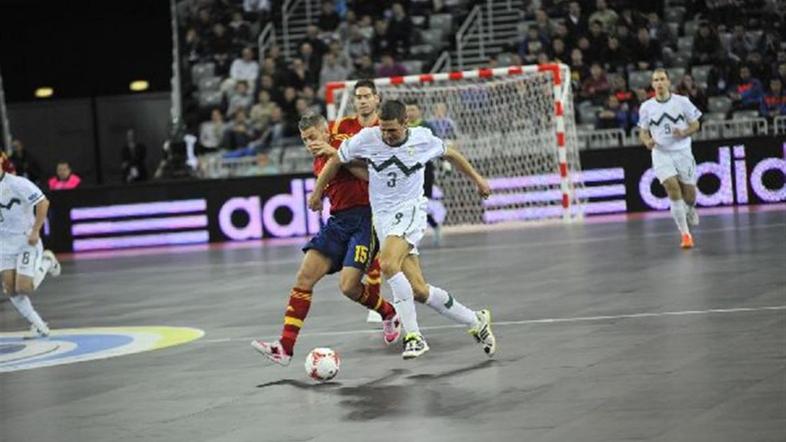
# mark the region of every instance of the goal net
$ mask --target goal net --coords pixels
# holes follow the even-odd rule
[[[472,182],[460,173],[435,164],[437,170],[433,200],[430,204],[431,213],[446,225],[486,224],[551,218],[576,219],[582,216],[581,184],[577,178],[580,167],[568,67],[554,64],[550,65],[514,67],[439,74],[429,74],[375,79],[375,83],[382,99],[414,100],[418,103],[425,121],[439,137],[456,141],[456,146],[489,182],[493,193],[486,201],[481,198]],[[328,84],[327,91],[328,118],[332,121],[354,113],[352,95],[353,81]]]

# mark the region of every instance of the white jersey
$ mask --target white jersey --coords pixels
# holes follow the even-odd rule
[[[0,234],[28,234],[35,223],[34,206],[45,198],[43,192],[34,184],[26,178],[5,173],[0,180]]]
[[[347,163],[354,159],[363,159],[367,161],[369,174],[369,190],[371,206],[375,213],[390,213],[395,211],[402,203],[416,201],[424,197],[424,167],[430,160],[443,156],[446,152],[446,147],[443,141],[433,135],[430,129],[423,127],[409,128],[407,138],[398,146],[390,146],[383,141],[380,127],[370,127],[363,129],[355,135],[342,143],[339,149],[338,156],[342,163]]]
[[[639,121],[638,125],[641,129],[650,131],[656,144],[655,149],[672,152],[691,148],[691,137],[676,138],[671,134],[674,128],[686,129],[690,123],[699,120],[702,114],[690,101],[686,96],[671,94],[668,100],[661,102],[654,97],[649,99],[642,104],[639,110]]]

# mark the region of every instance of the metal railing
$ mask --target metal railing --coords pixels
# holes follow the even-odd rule
[[[304,0],[285,0],[285,1],[282,7],[282,30],[283,34],[282,37],[284,45],[284,55],[287,60],[289,60],[291,56],[290,51],[290,22],[301,4]],[[305,3],[305,15],[308,22],[311,22],[312,17],[311,4],[311,0],[306,0]]]
[[[434,64],[430,71],[430,73],[450,72],[452,69],[450,51],[443,51]]]
[[[260,64],[263,62],[265,53],[271,46],[276,44],[275,30],[271,21],[265,27],[260,33],[257,40],[258,48],[258,59]]]
[[[458,31],[456,35],[456,45],[458,64],[458,70],[464,70],[464,56],[465,40],[469,40],[474,36],[478,37],[480,56],[485,58],[484,37],[484,30],[482,8],[476,5],[471,11]]]

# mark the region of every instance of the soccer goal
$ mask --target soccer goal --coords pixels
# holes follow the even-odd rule
[[[473,225],[560,218],[567,220],[581,219],[584,205],[581,198],[580,165],[568,66],[559,64],[520,66],[459,72],[415,75],[374,79],[382,100],[393,98],[417,101],[424,118],[435,129],[438,136],[455,140],[457,147],[488,180],[494,193],[486,201],[479,197],[473,184],[461,174],[438,167],[432,211],[448,225]],[[351,97],[354,81],[329,83],[325,89],[329,120],[333,121],[354,113]]]

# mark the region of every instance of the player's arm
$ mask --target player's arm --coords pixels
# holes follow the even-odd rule
[[[33,226],[28,238],[28,245],[36,245],[40,239],[40,231],[46,219],[49,206],[49,202],[47,198],[43,197],[35,204],[35,218]]]
[[[447,147],[443,158],[452,164],[457,169],[467,176],[476,184],[479,193],[483,198],[487,198],[490,194],[491,190],[488,183],[484,177],[480,175],[477,171],[462,154],[451,145]]]
[[[681,106],[683,115],[688,123],[688,127],[684,129],[674,129],[672,132],[673,136],[680,138],[684,137],[688,137],[700,130],[700,118],[702,114],[700,110],[686,97],[681,97]]]
[[[649,117],[645,108],[646,104],[642,105],[639,110],[639,120],[638,125],[640,129],[639,134],[639,138],[642,143],[646,148],[650,150],[654,149],[656,143],[655,142],[650,132],[649,127]]]
[[[341,166],[341,163],[338,156],[331,156],[324,166],[315,184],[314,189],[308,200],[308,205],[311,210],[316,211],[320,211],[322,208],[322,200],[324,191],[328,184],[335,176]]]
[[[688,127],[684,129],[677,128],[673,129],[672,134],[676,137],[688,137],[695,133],[699,131],[700,127],[700,123],[697,119],[696,121],[692,121],[688,123]]]
[[[365,161],[361,160],[354,160],[348,164],[344,165],[345,168],[357,178],[366,181],[370,180],[369,179],[368,167]]]
[[[641,129],[639,132],[639,138],[642,143],[647,149],[652,150],[655,146],[655,142],[650,133],[649,129]]]

